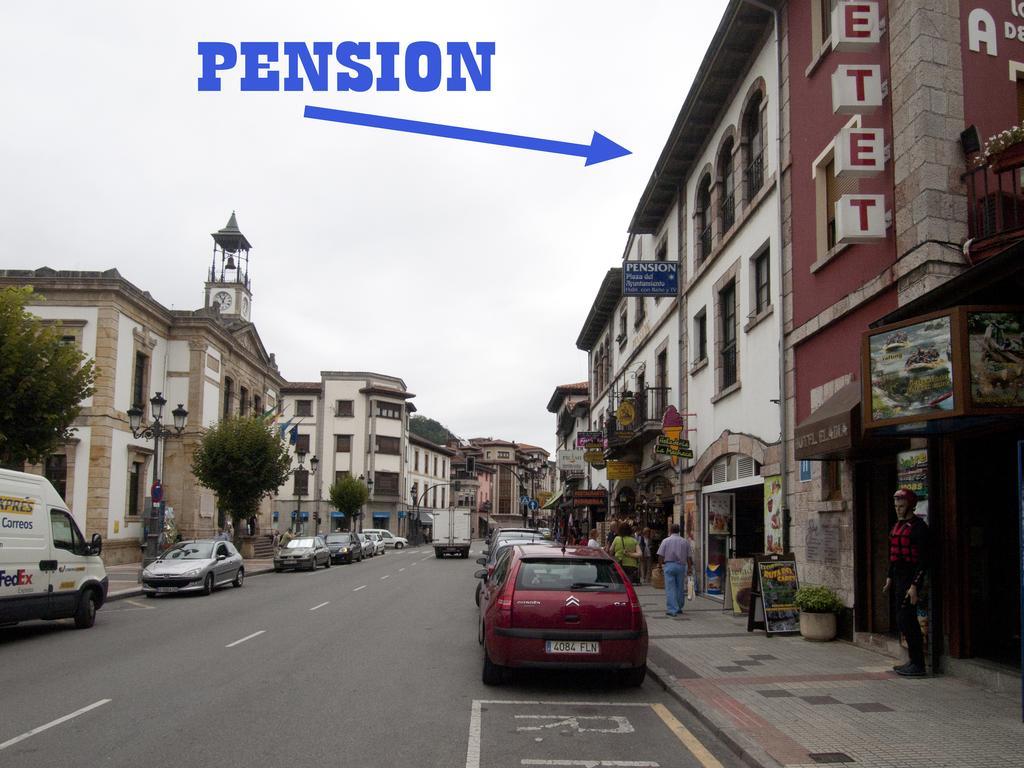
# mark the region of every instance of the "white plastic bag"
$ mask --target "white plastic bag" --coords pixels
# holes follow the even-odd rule
[[[687,578],[687,599],[693,600],[695,596],[695,586],[694,577],[690,574]]]

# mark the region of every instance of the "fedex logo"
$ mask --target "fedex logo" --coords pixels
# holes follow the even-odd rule
[[[31,585],[33,574],[29,573],[23,569],[19,569],[16,573],[10,574],[4,570],[0,570],[0,586],[22,586]]]

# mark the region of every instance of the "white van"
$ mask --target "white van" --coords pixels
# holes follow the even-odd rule
[[[100,535],[95,533],[90,543],[86,542],[63,500],[47,479],[40,476],[0,468],[0,627],[28,620],[74,618],[77,628],[87,628],[93,625],[96,613],[107,597],[108,579],[100,554],[102,543]]]
[[[379,534],[383,539],[386,548],[391,548],[400,549],[408,546],[408,539],[396,536],[387,529],[380,529],[364,528],[361,532],[368,533]]]

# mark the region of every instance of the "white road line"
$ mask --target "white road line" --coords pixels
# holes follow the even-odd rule
[[[366,588],[366,585],[363,585],[354,589],[352,590],[354,591],[358,591]]]
[[[390,578],[390,574],[389,574],[381,577],[379,578],[382,580],[386,580],[384,579]]]
[[[659,768],[660,764],[653,761],[629,761],[607,760],[565,760],[523,759],[520,764],[526,766],[578,766],[582,768],[597,768],[601,767],[616,768]]]
[[[310,611],[314,611],[329,604],[330,600],[325,602],[311,608],[310,607]]]
[[[30,737],[74,718],[87,712],[111,702],[111,699],[102,699],[62,717],[6,741],[0,744],[0,750],[5,749]]]
[[[560,701],[556,702],[558,706],[601,706],[624,707],[653,707],[653,703],[645,702],[583,701]],[[528,700],[474,700],[483,705],[551,705],[552,701]]]
[[[225,648],[231,648],[265,633],[265,630],[261,630],[256,632],[231,643],[225,646]]]
[[[466,768],[480,768],[481,740],[481,702],[475,699],[472,703],[468,745],[467,750]]]
[[[405,568],[404,567],[399,569],[399,572],[404,572]]]
[[[128,599],[124,600],[124,602],[135,606],[140,609],[150,610],[154,610],[156,608],[153,606],[144,604]]]

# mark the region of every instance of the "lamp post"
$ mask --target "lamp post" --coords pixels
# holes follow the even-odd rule
[[[152,418],[152,422],[146,426],[142,424],[143,410],[140,404],[135,404],[128,410],[129,424],[134,438],[152,439],[154,443],[153,466],[153,482],[151,488],[152,506],[148,526],[144,526],[143,568],[154,560],[159,553],[159,541],[162,534],[164,519],[164,506],[162,485],[160,481],[160,441],[173,437],[180,437],[186,428],[188,412],[181,403],[172,411],[173,429],[163,426],[163,409],[167,402],[160,391],[150,399]]]
[[[372,495],[372,491],[374,482],[372,478],[366,479],[363,474],[360,474],[359,479],[362,482],[367,486],[368,494],[368,500]],[[363,507],[361,507],[358,513],[359,521],[359,531],[363,531],[362,520],[365,514]]]
[[[304,474],[306,482],[300,485],[296,482],[295,491],[297,504],[296,513],[296,533],[299,534],[302,530],[301,507],[301,500],[304,493],[309,490],[306,487],[310,475],[314,475],[319,465],[319,460],[315,455],[310,458],[310,469],[307,474],[304,464],[306,456],[305,451],[297,451],[296,454],[298,465],[293,471],[294,475]],[[313,533],[318,533],[318,520],[314,514],[316,528]]]

